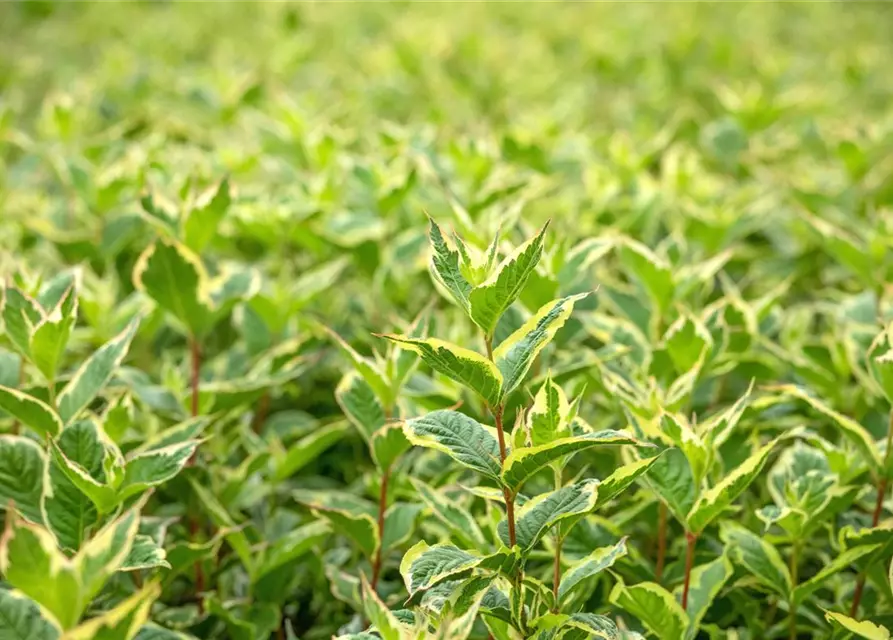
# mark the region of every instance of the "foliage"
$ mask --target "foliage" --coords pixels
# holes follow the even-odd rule
[[[468,4],[461,9],[433,4],[30,3],[0,5],[0,320],[0,638],[146,640],[197,638],[570,639],[889,638],[893,625],[893,308],[889,287],[893,241],[893,86],[888,5]]]

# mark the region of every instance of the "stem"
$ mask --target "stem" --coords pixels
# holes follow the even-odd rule
[[[661,583],[662,575],[664,570],[667,544],[667,508],[664,502],[660,500],[659,504],[658,521],[658,543],[655,576],[655,582]]]
[[[682,596],[682,608],[687,611],[688,598],[690,585],[690,577],[694,559],[694,553],[698,534],[694,534],[686,531],[687,548],[686,549],[685,568],[683,589]]]
[[[189,340],[191,363],[191,414],[193,418],[198,415],[199,385],[199,375],[201,363],[201,354],[198,341],[194,336],[190,336]],[[197,560],[194,564],[195,590],[198,601],[199,613],[203,611],[203,602],[199,595],[205,588],[205,581],[203,567],[201,561]],[[192,513],[189,518],[189,530],[190,538],[194,543],[198,537],[199,527],[198,518]],[[193,453],[187,464],[190,466],[194,464],[195,453]]]
[[[514,507],[514,496],[507,487],[503,487],[503,492],[506,505],[507,520],[510,546],[514,546],[516,542]],[[504,405],[499,405],[493,412],[494,419],[497,432],[501,464],[504,464],[506,456],[506,450],[503,423],[503,419]]]
[[[798,582],[798,571],[800,547],[800,541],[795,541],[792,546],[789,562],[789,572],[791,577],[792,589],[796,589]],[[797,627],[796,620],[797,610],[796,603],[791,600],[789,608],[789,640],[796,640],[797,634]]]
[[[487,335],[485,338],[485,345],[488,359],[493,360],[493,356],[492,337]]]
[[[386,467],[383,471],[380,488],[378,508],[378,518],[377,522],[378,528],[379,541],[384,540],[385,518],[385,513],[387,506],[387,494],[390,471],[390,467]],[[373,563],[372,572],[372,578],[370,584],[371,589],[375,592],[380,575],[382,564],[382,545],[379,544]]]
[[[559,593],[561,577],[561,555],[563,542],[563,538],[560,533],[556,533],[556,544],[553,571],[553,613],[559,613]],[[561,489],[562,484],[562,471],[560,467],[556,466],[554,468],[555,483],[555,490]]]
[[[254,417],[252,426],[255,433],[260,434],[261,430],[269,412],[270,404],[270,395],[269,390],[264,392],[259,401],[257,410]]]
[[[199,393],[199,377],[201,362],[201,356],[200,347],[197,339],[191,335],[189,342],[190,346],[191,364],[191,415],[194,417],[198,415]]]
[[[883,510],[883,500],[888,487],[888,479],[882,475],[877,482],[877,496],[874,510],[872,516],[872,528],[877,527]],[[888,424],[885,453],[881,470],[881,474],[885,474],[891,455],[891,449],[893,449],[893,409],[891,409]],[[854,592],[853,600],[850,611],[850,617],[856,617],[866,581],[866,577],[863,572],[859,577]]]

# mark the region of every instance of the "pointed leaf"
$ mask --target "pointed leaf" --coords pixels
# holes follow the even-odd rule
[[[607,477],[600,482],[599,486],[598,505],[606,503],[618,495],[631,485],[634,481],[644,474],[648,473],[650,469],[658,460],[662,453],[660,453],[656,456],[636,461],[617,468]]]
[[[361,376],[354,372],[349,372],[340,381],[335,391],[336,400],[347,418],[359,431],[367,441],[371,441],[372,435],[385,424],[385,417],[384,410],[373,389]]]
[[[31,359],[48,381],[55,381],[56,374],[61,357],[64,352],[76,319],[77,309],[77,299],[74,289],[69,288],[58,305],[39,323],[35,326],[30,339],[30,349]]]
[[[680,522],[684,523],[697,498],[697,487],[688,461],[684,454],[678,449],[665,449],[650,467],[645,482],[663,501],[671,512]]]
[[[24,437],[3,434],[0,438],[0,510],[7,510],[10,501],[14,501],[14,508],[25,518],[34,523],[42,523],[44,518],[41,509],[41,501],[44,488],[45,467],[47,463],[45,453],[37,443]]]
[[[619,559],[627,554],[626,536],[613,546],[597,548],[590,554],[571,565],[564,573],[561,578],[558,595],[559,601],[564,599],[570,591],[585,580],[611,567]]]
[[[788,599],[791,588],[791,576],[777,549],[764,540],[743,527],[728,522],[724,522],[721,529],[721,538],[727,545],[729,555],[736,564],[740,565],[757,578],[763,585],[779,594],[783,598]]]
[[[808,580],[800,583],[794,589],[790,598],[796,603],[802,602],[832,576],[839,572],[852,566],[855,561],[879,549],[882,545],[876,544],[874,545],[865,545],[849,549],[835,556],[829,563],[825,564],[817,574]]]
[[[719,593],[734,572],[733,566],[726,554],[708,563],[697,566],[692,571],[690,577],[690,587],[688,597],[688,615],[692,629],[698,629],[703,618]],[[677,591],[677,595],[681,601],[681,586]]]
[[[187,328],[192,335],[201,336],[211,327],[213,320],[213,304],[211,299],[207,273],[199,257],[185,246],[166,240],[159,240],[147,248],[139,257],[133,271],[134,286],[149,296],[163,309],[169,312]]]
[[[375,629],[383,640],[401,640],[402,635],[400,624],[388,608],[381,600],[366,580],[365,574],[361,574],[361,589],[365,614],[370,623]]]
[[[411,444],[407,438],[400,422],[392,422],[380,428],[372,435],[371,448],[374,461],[381,470],[388,469],[400,456],[411,448]]]
[[[672,595],[662,587],[654,583],[642,583],[627,587],[621,579],[614,587],[609,597],[610,602],[622,608],[637,618],[649,631],[662,640],[679,640],[685,637],[685,633],[688,626],[688,617]]]
[[[502,397],[506,396],[521,383],[540,351],[553,339],[557,332],[571,315],[575,302],[589,295],[584,293],[559,299],[546,304],[522,326],[502,342],[494,352],[493,357],[504,381],[502,385]]]
[[[470,548],[481,548],[487,543],[474,517],[461,505],[448,497],[441,491],[435,489],[429,485],[415,479],[410,479],[417,493],[438,520],[444,524]]]
[[[540,495],[526,502],[516,513],[516,543],[523,550],[530,549],[554,526],[565,521],[574,522],[591,511],[595,507],[598,491],[598,481],[590,480],[566,486],[552,492]],[[507,520],[502,519],[496,530],[504,544],[509,545]]]
[[[555,440],[546,444],[514,450],[506,458],[502,471],[503,482],[514,492],[520,490],[525,481],[540,470],[557,460],[578,452],[597,447],[611,445],[639,444],[639,441],[630,434],[619,431],[609,430],[605,430],[597,432]]]
[[[290,445],[284,456],[274,458],[273,467],[274,465],[273,479],[278,482],[290,477],[303,468],[344,437],[350,427],[342,420],[320,428]]]
[[[641,285],[648,294],[660,313],[664,314],[669,309],[674,297],[675,287],[673,273],[669,264],[655,254],[647,246],[628,238],[619,247],[620,259],[623,264]]]
[[[431,272],[436,281],[442,285],[467,313],[470,309],[469,297],[472,288],[462,274],[459,264],[459,254],[448,246],[439,226],[432,220],[430,220],[429,236],[432,249],[431,266]]]
[[[186,441],[138,454],[127,461],[123,481],[119,488],[121,500],[168,481],[180,472],[195,451],[198,443],[194,441]]]
[[[527,414],[527,430],[532,445],[536,446],[549,443],[557,439],[571,436],[569,420],[570,407],[566,397],[561,387],[554,383],[549,375],[535,396],[534,402]]]
[[[401,562],[400,571],[410,596],[410,601],[417,601],[424,592],[447,580],[458,580],[467,576],[476,568],[495,570],[506,565],[506,563],[513,564],[516,558],[510,551],[504,550],[485,556],[462,550],[452,545],[442,544],[431,546],[421,540],[406,552]]]
[[[56,622],[49,617],[44,615],[39,606],[32,600],[20,592],[15,590],[0,589],[0,639],[5,640],[58,640],[62,631]]]
[[[5,331],[13,345],[23,356],[30,357],[30,340],[34,329],[43,319],[44,313],[39,304],[17,288],[12,286],[8,286],[3,289],[2,315]]]
[[[130,640],[136,636],[139,631],[148,620],[151,606],[161,593],[161,587],[156,583],[150,583],[112,609],[97,617],[93,618],[64,634],[61,640]]]
[[[502,375],[494,363],[474,351],[434,338],[420,339],[397,335],[383,335],[388,339],[407,349],[419,354],[423,362],[438,372],[478,393],[487,403],[494,407],[499,403],[502,384]]]
[[[440,410],[404,422],[404,431],[409,441],[413,444],[442,451],[461,464],[499,482],[501,468],[498,442],[482,425],[473,419],[459,412],[447,410]]]
[[[826,611],[824,616],[833,627],[853,633],[856,637],[868,640],[890,640],[891,636],[890,631],[884,627],[875,624],[869,621],[859,621],[843,614]]]
[[[88,406],[103,389],[125,357],[141,320],[137,317],[119,334],[104,345],[85,361],[68,382],[58,398],[59,414],[65,424],[70,423],[82,409]]]
[[[793,385],[786,385],[775,388],[779,391],[805,401],[815,409],[833,420],[837,427],[841,429],[843,435],[853,443],[862,455],[866,463],[870,464],[875,471],[879,471],[883,466],[880,452],[871,434],[861,425],[854,420],[836,411],[818,399],[810,395],[800,388]]]
[[[548,224],[541,229],[539,233],[519,247],[500,264],[493,275],[480,285],[473,288],[468,297],[470,306],[469,316],[488,336],[492,335],[498,321],[504,312],[520,295],[528,279],[535,269],[542,255],[544,237]]]
[[[690,532],[699,533],[740,495],[760,473],[772,451],[781,438],[777,438],[764,446],[752,455],[714,487],[703,493],[692,509],[687,519]]]
[[[349,537],[369,559],[374,557],[381,542],[378,531],[375,506],[364,500],[348,493],[329,491],[314,491],[297,490],[292,493],[296,500],[311,509],[314,514],[329,521],[341,533]]]
[[[213,238],[232,201],[233,191],[228,179],[224,179],[200,196],[197,203],[189,212],[183,223],[183,236],[185,244],[194,251],[200,253]]]
[[[0,386],[0,409],[2,409],[42,437],[49,435],[54,436],[62,430],[63,425],[62,421],[53,409],[44,402],[25,393],[5,386]]]
[[[47,523],[56,536],[61,547],[77,551],[85,540],[89,528],[97,522],[98,514],[95,506],[88,496],[71,481],[55,456],[50,457],[48,479],[51,490],[44,493],[44,501]],[[100,485],[106,480],[103,464],[106,454],[100,429],[96,423],[90,420],[72,423],[56,438],[56,444],[67,459],[76,464]]]

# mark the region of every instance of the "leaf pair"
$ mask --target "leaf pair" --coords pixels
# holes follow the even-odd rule
[[[569,318],[576,302],[588,294],[580,294],[556,300],[546,304],[517,330],[508,337],[495,349],[491,360],[473,351],[448,342],[433,338],[423,339],[397,335],[382,335],[400,346],[418,354],[423,362],[434,370],[463,385],[476,393],[491,407],[497,407],[520,385],[537,356]]]
[[[431,271],[436,282],[442,286],[490,340],[493,336],[497,323],[507,309],[519,296],[542,256],[544,238],[548,224],[541,229],[538,234],[519,247],[496,267],[495,271],[479,284],[470,283],[466,276],[480,272],[480,267],[473,263],[463,242],[456,236],[458,251],[449,247],[438,225],[431,219],[429,236],[432,248]],[[496,255],[496,240],[488,250],[483,270],[489,271]]]

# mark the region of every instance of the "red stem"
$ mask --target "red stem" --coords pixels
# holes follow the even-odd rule
[[[695,547],[698,535],[686,532],[687,547],[686,552],[684,580],[682,598],[682,608],[687,611],[688,598],[690,585],[690,576],[693,564]]]
[[[258,408],[254,418],[252,427],[255,433],[259,434],[260,433],[269,411],[270,405],[270,396],[269,391],[265,391],[261,397],[258,404]]]
[[[513,547],[516,543],[515,519],[514,510],[514,496],[508,488],[504,487],[503,492],[506,505],[506,511],[510,546]],[[504,406],[500,405],[493,413],[497,432],[501,463],[504,464],[506,456],[506,450],[503,423],[503,418]],[[490,352],[489,343],[488,341],[488,352]]]
[[[658,543],[655,576],[655,580],[658,584],[661,582],[665,564],[667,541],[667,506],[661,501],[659,502],[658,523]]]
[[[372,577],[370,585],[373,591],[376,589],[382,566],[382,544],[384,539],[385,521],[385,513],[387,506],[387,494],[390,471],[390,466],[383,470],[380,489],[378,508],[378,526],[379,544],[373,564],[372,571]]]
[[[191,413],[192,417],[198,416],[199,396],[199,377],[201,362],[201,353],[198,340],[192,335],[189,341],[190,345],[191,367]],[[203,567],[201,561],[197,560],[194,564],[195,588],[200,614],[203,609],[203,602],[199,594],[205,589],[205,581]],[[190,539],[195,543],[199,532],[199,521],[195,515],[191,514],[189,518],[189,531]],[[190,465],[194,464],[195,452],[187,463]]]
[[[883,509],[883,502],[888,484],[888,478],[882,478],[878,481],[877,490],[877,497],[875,506],[872,517],[872,522],[871,527],[874,528],[878,525]],[[866,580],[866,576],[863,572],[859,577],[854,592],[853,600],[850,611],[850,617],[856,617],[862,596]]]

